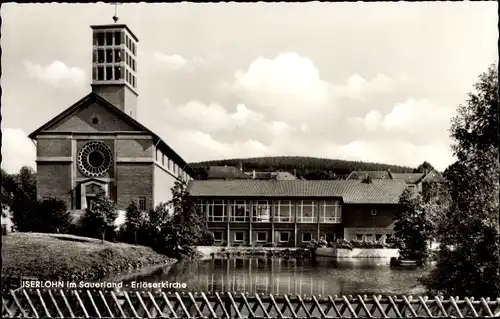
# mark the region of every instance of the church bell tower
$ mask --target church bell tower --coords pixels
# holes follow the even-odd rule
[[[91,85],[92,91],[98,94],[130,116],[136,119],[137,113],[137,101],[138,97],[137,88],[137,47],[138,39],[125,24],[116,24],[118,18],[114,16],[115,24],[102,25],[91,26],[93,33],[93,39],[92,78]]]

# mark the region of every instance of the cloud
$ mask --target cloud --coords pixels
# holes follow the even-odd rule
[[[216,103],[205,104],[199,101],[191,101],[183,105],[178,106],[168,110],[168,112],[173,112],[178,123],[182,125],[190,125],[199,128],[202,132],[229,131],[238,128],[242,128],[248,125],[254,125],[264,121],[264,116],[247,108],[244,104],[238,104],[236,107],[236,111],[232,113],[228,112],[224,107]]]
[[[2,128],[2,160],[1,167],[9,173],[17,173],[21,167],[26,165],[36,169],[35,159],[36,161],[36,147],[28,137],[25,132],[18,128]]]
[[[284,135],[275,134],[270,143],[262,143],[259,139],[251,138],[235,141],[223,141],[216,138],[213,134],[194,129],[170,127],[164,131],[165,136],[170,136],[168,143],[188,161],[200,161],[244,157],[273,156],[308,156],[356,161],[375,162],[416,167],[424,161],[431,162],[438,170],[443,170],[454,161],[452,154],[449,149],[449,143],[443,141],[431,142],[421,145],[417,145],[404,140],[395,141],[390,139],[370,140],[357,140],[346,143],[336,143],[331,139],[313,139],[309,136],[293,135],[293,130]]]
[[[76,67],[69,67],[61,61],[56,60],[46,66],[34,63],[28,60],[24,62],[25,69],[30,77],[35,78],[56,87],[79,86],[86,82],[86,74],[83,69]]]
[[[411,99],[394,105],[390,111],[383,113],[384,108],[370,110],[361,118],[346,118],[342,111],[343,99],[354,99],[359,104],[365,104],[368,99],[372,101],[378,95],[396,91],[411,80],[403,75],[390,76],[380,73],[371,78],[365,78],[358,74],[353,74],[342,83],[330,83],[322,78],[312,60],[294,53],[282,53],[273,58],[260,57],[251,62],[246,70],[235,72],[232,81],[227,81],[218,89],[230,98],[219,98],[225,103],[215,102],[206,103],[196,99],[177,105],[166,104],[165,119],[170,125],[160,130],[164,136],[169,136],[168,142],[189,161],[196,161],[236,157],[299,155],[378,162],[403,165],[417,166],[425,160],[442,169],[451,163],[451,154],[448,141],[424,138],[418,143],[401,133],[426,135],[426,126],[433,125],[443,129],[443,120],[448,111],[435,110],[436,106],[428,101]],[[369,136],[354,136],[353,126],[370,132]],[[213,100],[218,100],[216,95]]]
[[[326,113],[329,97],[329,84],[320,78],[318,70],[310,59],[302,57],[295,53],[284,53],[271,60],[261,57],[256,59],[251,63],[246,71],[236,71],[234,81],[230,86],[235,94],[252,106],[256,110],[274,119],[290,123],[298,124],[297,119],[307,117],[307,122],[314,121],[320,113],[324,116],[328,113],[333,117],[335,109],[331,107]]]
[[[352,119],[349,121],[354,125],[360,125],[369,131],[382,130],[395,133],[430,134],[436,136],[448,136],[447,131],[449,122],[451,118],[455,113],[455,109],[445,106],[436,104],[427,99],[417,99],[411,98],[403,102],[395,104],[391,111],[384,115],[379,110],[371,110],[365,116]]]
[[[343,112],[340,100],[343,98],[364,101],[369,97],[378,94],[391,92],[397,89],[400,84],[410,81],[408,77],[401,75],[396,75],[392,78],[382,73],[377,74],[373,79],[367,80],[358,74],[354,74],[347,78],[344,83],[331,83],[320,77],[320,72],[311,59],[292,52],[286,52],[278,55],[272,59],[260,57],[252,61],[245,71],[237,71],[234,76],[234,82],[228,85],[231,91],[254,109],[271,118],[299,126],[304,123],[314,131],[323,131],[330,128]]]
[[[188,61],[184,58],[181,56],[177,54],[169,55],[163,53],[157,52],[153,54],[153,56],[155,60],[160,62],[165,65],[173,69],[179,69],[187,65]]]
[[[319,72],[310,59],[302,57],[295,53],[284,53],[271,60],[260,57],[252,62],[246,72],[237,71],[235,75],[236,81],[236,85],[251,91],[260,92],[268,95],[277,96],[287,96],[295,98],[299,98],[314,103],[322,103],[327,99],[328,91],[328,83],[320,79]]]
[[[370,80],[367,80],[358,74],[354,74],[349,77],[344,84],[332,85],[332,94],[337,98],[349,98],[351,99],[365,101],[367,97],[377,94],[388,93],[392,92],[401,84],[407,83],[411,81],[410,78],[403,74],[395,76],[394,78],[388,76],[382,73],[378,73],[375,77]]]

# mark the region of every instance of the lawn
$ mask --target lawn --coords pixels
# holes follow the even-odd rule
[[[2,236],[2,276],[15,277],[32,277],[42,280],[69,280],[102,279],[117,273],[136,268],[153,265],[174,262],[163,255],[158,254],[148,247],[131,245],[123,243],[102,242],[98,239],[59,234],[25,233],[10,233],[6,236]]]

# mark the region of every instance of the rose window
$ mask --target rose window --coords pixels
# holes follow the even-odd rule
[[[81,171],[86,175],[95,177],[100,176],[107,172],[111,166],[112,153],[109,147],[103,143],[98,141],[93,141],[84,145],[81,149],[78,155],[78,165]]]

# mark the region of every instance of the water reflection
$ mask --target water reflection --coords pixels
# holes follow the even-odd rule
[[[187,283],[186,291],[219,292],[223,291],[282,294],[318,294],[322,295],[377,294],[408,294],[417,295],[425,292],[416,279],[426,273],[429,269],[394,269],[390,268],[387,261],[373,259],[339,260],[328,258],[318,258],[313,260],[249,258],[230,258],[180,263],[168,270],[160,269],[152,273],[134,278],[135,281],[147,281],[154,282],[163,281]]]

